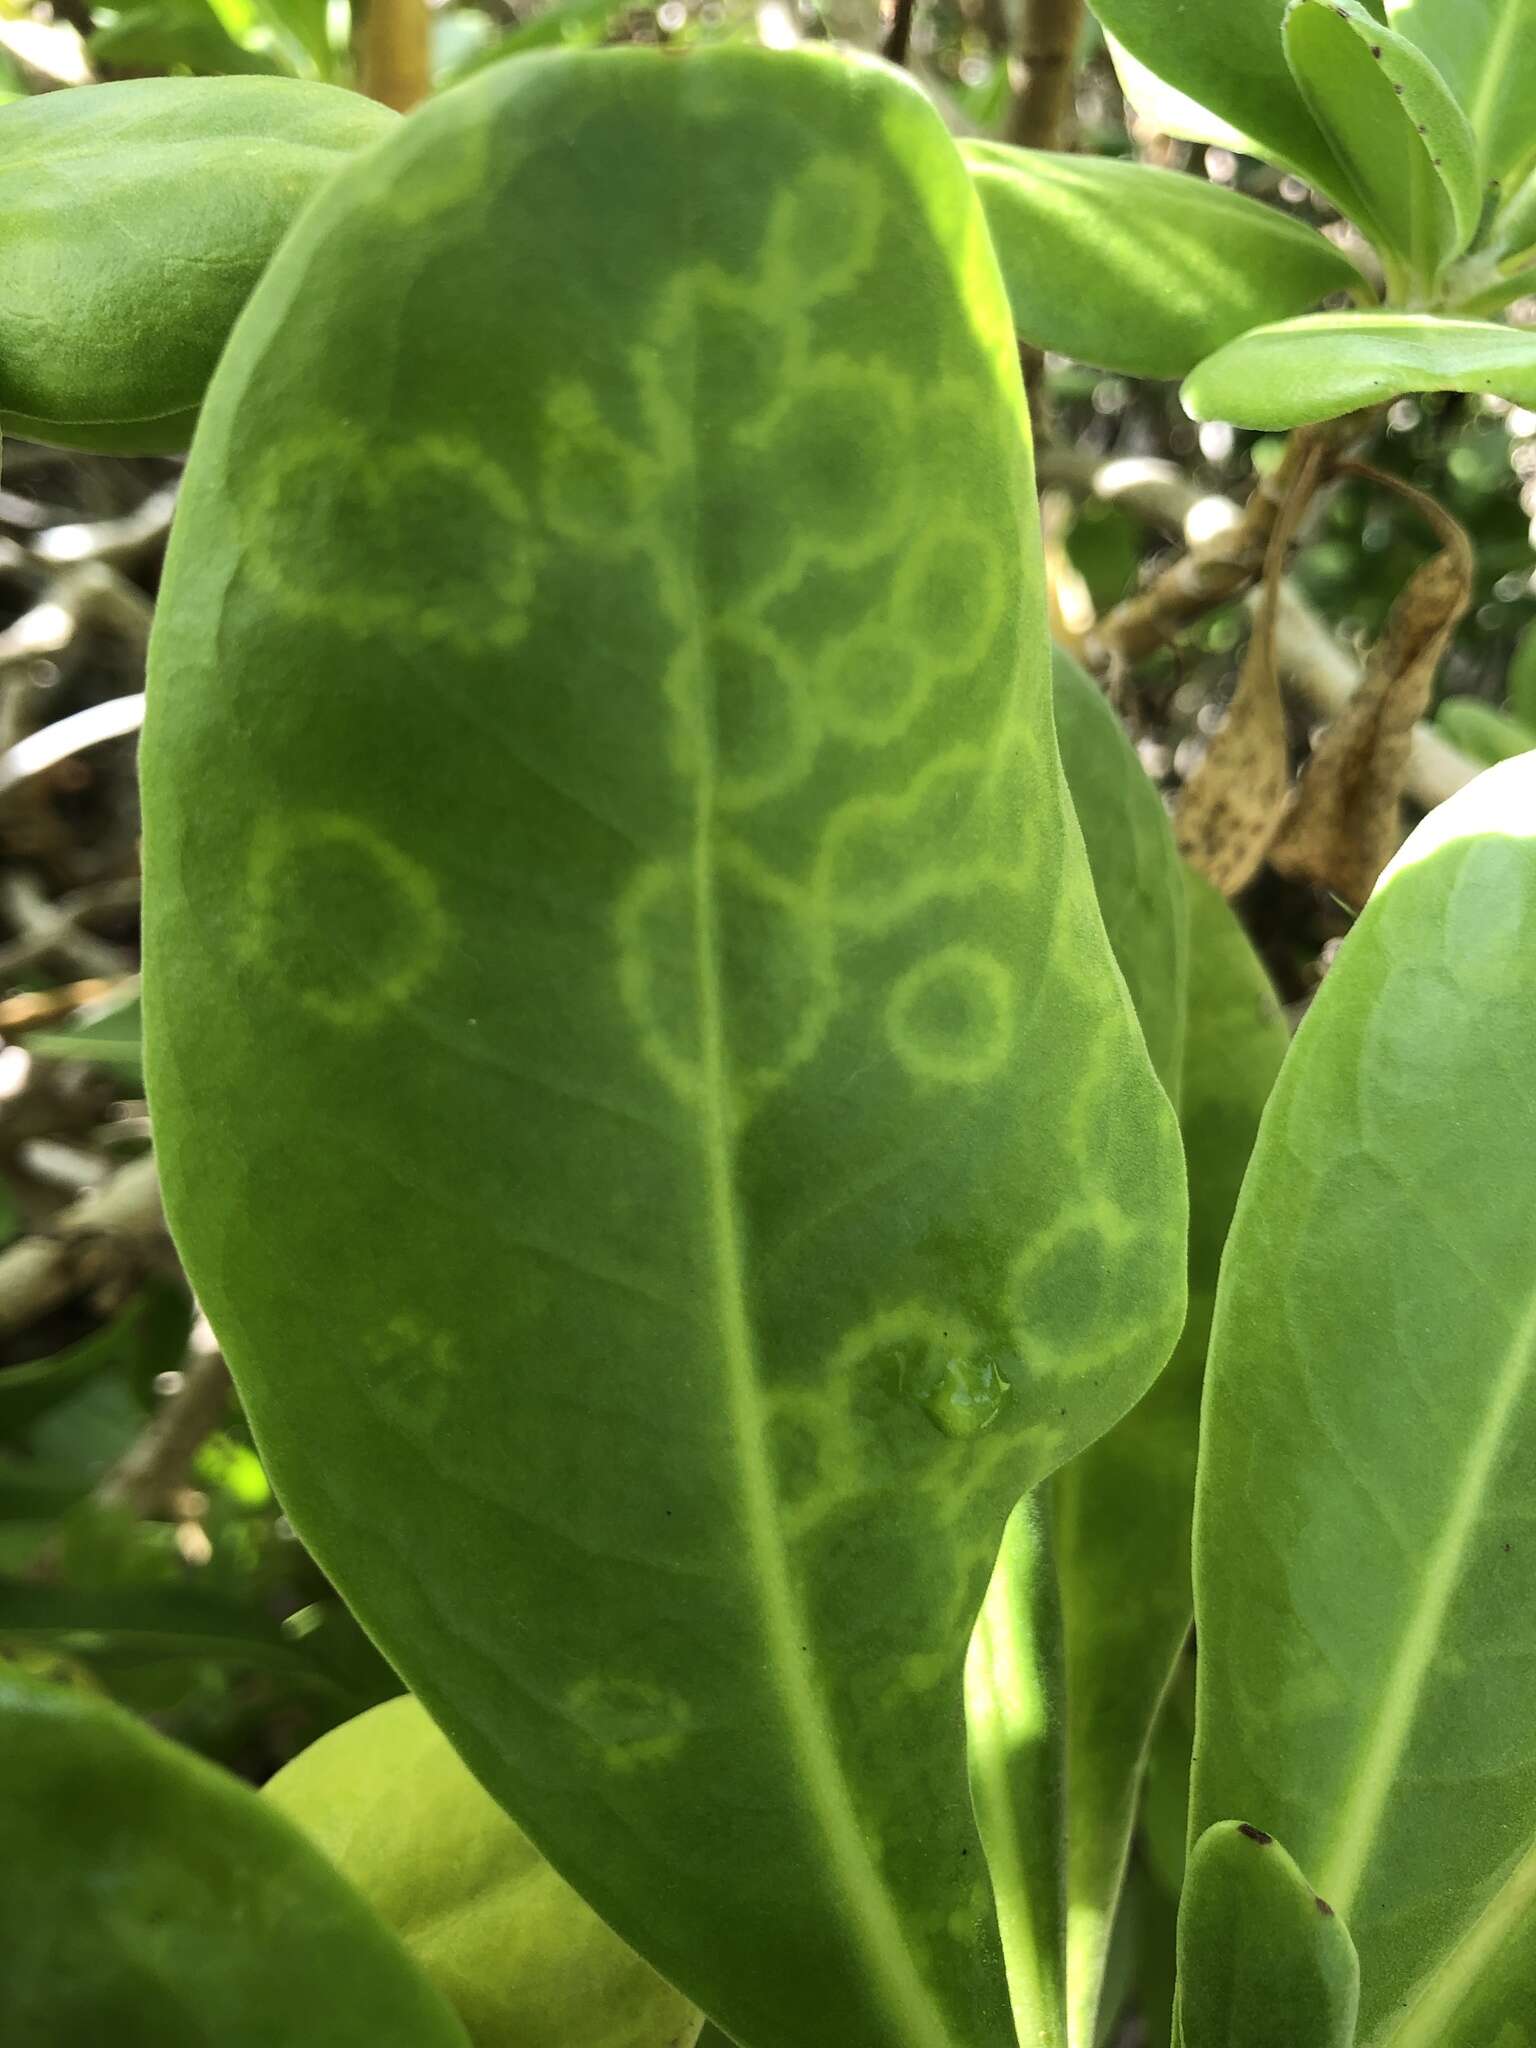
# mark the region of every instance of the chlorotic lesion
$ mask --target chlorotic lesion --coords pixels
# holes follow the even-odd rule
[[[273,605],[287,617],[328,626],[351,637],[443,646],[468,655],[516,648],[527,634],[539,553],[526,497],[505,469],[469,437],[432,432],[402,438],[392,444],[338,419],[325,428],[279,438],[256,465],[242,505],[252,576]],[[424,553],[433,561],[433,574],[424,585],[419,564]]]
[[[909,731],[925,709],[937,677],[932,666],[920,660],[910,641],[885,618],[868,619],[854,632],[827,645],[815,667],[815,698],[828,731],[861,747],[877,748],[889,745]]]
[[[283,982],[296,1005],[340,1031],[363,1031],[375,1026],[417,994],[438,967],[451,929],[433,874],[364,820],[349,814],[311,811],[262,818],[252,835],[246,866],[247,916],[236,950],[246,962]]]
[[[779,305],[807,308],[853,290],[873,265],[886,210],[880,181],[869,167],[850,158],[825,155],[807,165],[776,200],[764,240],[762,271],[764,287]]]
[[[365,1382],[376,1405],[390,1420],[410,1433],[429,1434],[445,1419],[455,1401],[461,1365],[454,1338],[448,1333],[432,1329],[413,1313],[400,1313],[362,1340],[361,1350]]]
[[[649,863],[633,875],[615,911],[619,995],[646,1061],[680,1099],[697,1102],[705,1084],[698,1020],[698,966],[705,948],[716,954],[715,971],[742,987],[771,992],[771,998],[748,1003],[734,1023],[730,1063],[731,1115],[740,1124],[816,1052],[835,1007],[835,979],[830,933],[803,891],[773,872],[739,841],[721,840],[711,852],[710,904],[704,902],[695,863],[683,857]],[[700,932],[699,916],[710,915],[716,930]]]
[[[1043,1372],[1066,1379],[1102,1367],[1114,1352],[1141,1337],[1133,1303],[1125,1300],[1125,1258],[1140,1249],[1140,1233],[1134,1220],[1109,1199],[1086,1200],[1064,1208],[1024,1244],[1011,1264],[1005,1285],[1004,1313],[1010,1325],[1027,1341]]]
[[[610,1773],[623,1774],[673,1761],[683,1749],[693,1725],[692,1708],[682,1696],[645,1680],[617,1675],[591,1675],[576,1682],[567,1692],[563,1706],[570,1719],[594,1747],[600,1762]]]
[[[1014,1043],[1017,1000],[1015,976],[996,956],[972,944],[952,944],[915,963],[893,986],[886,1008],[886,1038],[900,1065],[917,1080],[947,1086],[975,1086],[993,1077],[1006,1064]]]

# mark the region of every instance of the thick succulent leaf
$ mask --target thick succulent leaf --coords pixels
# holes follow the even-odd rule
[[[140,79],[37,96],[0,109],[0,428],[66,446],[128,453],[185,447],[204,391],[233,322],[278,243],[308,198],[353,154],[392,129],[399,117],[354,93],[288,79]]]
[[[1281,430],[1381,404],[1403,394],[1443,391],[1496,395],[1522,405],[1536,405],[1536,335],[1483,321],[1444,318],[1430,314],[1340,313],[1313,315],[1253,330],[1206,359],[1185,382],[1180,396],[1195,419],[1225,421],[1250,429]]]
[[[1347,210],[1377,243],[1391,274],[1422,291],[1430,287],[1441,266],[1471,241],[1481,218],[1483,195],[1476,142],[1466,118],[1442,78],[1415,44],[1385,28],[1355,0],[1291,0],[1284,22],[1285,54],[1301,91],[1351,177],[1354,196]]]
[[[1435,723],[1447,739],[1480,764],[1491,765],[1536,748],[1536,731],[1492,706],[1473,698],[1461,696],[1445,699],[1436,713]]]
[[[6,1969],[0,1999],[7,2041],[57,2048],[204,2048],[271,2048],[280,2041],[324,2048],[466,2048],[464,2029],[387,1928],[304,1837],[237,1780],[156,1735],[121,1710],[76,1692],[0,1675],[0,1943]]]
[[[1196,1540],[1199,1706],[1192,1826],[1237,1812],[1287,1841],[1319,1890],[1347,1917],[1362,1959],[1362,2048],[1381,2048],[1438,1971],[1486,1963],[1484,1929],[1527,1917],[1536,1871],[1536,1679],[1528,1552],[1536,1446],[1536,1091],[1529,1060],[1536,992],[1536,757],[1493,767],[1416,832],[1345,943],[1288,1056],[1248,1174],[1221,1277],[1205,1403]]]
[[[1183,872],[1163,802],[1103,692],[1069,654],[1052,647],[1052,701],[1057,739],[1070,797],[1082,832],[1098,905],[1115,958],[1125,980],[1154,1068],[1170,1099],[1177,1103],[1183,1062],[1188,954]]]
[[[1139,118],[1166,135],[1231,149],[1240,153],[1260,154],[1252,139],[1168,83],[1106,31],[1104,39],[1124,97]]]
[[[1287,0],[1181,0],[1172,8],[1167,0],[1094,0],[1093,11],[1105,28],[1156,79],[1165,80],[1199,110],[1208,109],[1260,153],[1290,166],[1343,205],[1353,184],[1303,96],[1287,64],[1281,41]],[[1225,136],[1196,133],[1196,140],[1227,140]],[[1169,132],[1190,133],[1186,124]],[[1141,106],[1133,82],[1130,95]]]
[[[620,1934],[745,2043],[997,2044],[1012,2036],[995,1920],[967,1798],[962,1683],[965,1647],[1012,1503],[1123,1412],[1156,1371],[1182,1318],[1182,1169],[1175,1130],[1108,952],[1056,760],[1024,407],[1008,307],[965,166],[928,104],[900,74],[836,54],[725,47],[689,54],[563,51],[493,68],[429,106],[332,184],[278,254],[219,371],[190,466],[156,631],[145,745],[148,1072],[171,1222],[234,1368],[284,1504],[361,1617],[481,1779]]]
[[[1182,378],[1215,349],[1252,327],[1303,312],[1333,292],[1360,286],[1360,273],[1327,239],[1277,210],[1196,177],[1120,160],[1019,149],[996,143],[972,143],[964,151],[983,201],[1019,334],[1034,344],[1091,364],[1141,377]]]
[[[320,1738],[265,1785],[263,1795],[301,1827],[394,1931],[461,2018],[475,2048],[688,2048],[699,2031],[700,2014],[637,1957],[556,1874],[470,1773],[416,1699],[406,1696],[386,1702]]]
[[[1507,192],[1536,162],[1536,0],[1385,0],[1390,26],[1419,46],[1434,63],[1465,111],[1479,144],[1482,176],[1499,182]]]
[[[1183,2048],[1352,2048],[1360,1985],[1359,1962],[1347,1928],[1329,1904],[1317,1896],[1280,1842],[1246,1824],[1226,1820],[1203,1832],[1191,1851],[1179,1912],[1176,2031]]]
[[[1044,1487],[1020,1502],[1010,1518],[967,1656],[965,1686],[973,1801],[996,1899],[1019,2048],[1066,2048],[1070,2034],[1067,2005],[1068,1831],[1066,1772],[1066,1712],[1062,1620],[1052,1540],[1050,1489]]]

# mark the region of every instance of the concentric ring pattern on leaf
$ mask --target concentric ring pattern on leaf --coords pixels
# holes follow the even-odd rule
[[[280,254],[224,362],[198,436],[155,645],[145,746],[148,1065],[172,1223],[235,1370],[285,1505],[359,1613],[483,1781],[618,1932],[748,2046],[999,2048],[1012,2038],[996,1926],[967,1796],[961,1678],[968,1635],[1012,1502],[1122,1412],[1165,1358],[1182,1315],[1183,1186],[1176,1132],[1110,959],[1055,755],[1027,432],[1008,306],[964,164],[928,105],[897,73],[828,53],[562,53],[496,68],[423,110],[326,193]]]

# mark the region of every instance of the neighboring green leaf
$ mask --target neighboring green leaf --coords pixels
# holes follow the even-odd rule
[[[1070,655],[1052,647],[1052,702],[1057,739],[1069,793],[1084,839],[1098,905],[1116,961],[1124,977],[1154,1067],[1169,1097],[1177,1103],[1183,1060],[1188,966],[1188,929],[1183,872],[1164,804],[1102,691]]]
[[[1281,31],[1287,0],[1182,0],[1172,9],[1168,0],[1094,0],[1094,12],[1102,23],[1138,62],[1202,109],[1209,109],[1259,152],[1291,167],[1342,204],[1353,185],[1295,82],[1284,55]],[[1196,139],[1223,141],[1226,136],[1202,134]]]
[[[1141,119],[1168,136],[1226,148],[1239,153],[1254,155],[1261,153],[1251,138],[1178,90],[1126,49],[1113,35],[1105,34],[1104,40],[1126,100]]]
[[[45,1584],[0,1581],[0,1644],[44,1646],[105,1661],[167,1657],[216,1660],[276,1671],[291,1681],[335,1686],[335,1682],[285,1634],[281,1625],[256,1608],[188,1586],[116,1586],[95,1590]]]
[[[1536,4],[1531,0],[1386,0],[1390,25],[1419,46],[1431,59],[1465,110],[1479,144],[1483,178],[1498,181],[1507,193],[1536,163]]]
[[[586,47],[600,42],[626,10],[627,0],[553,0],[526,21],[500,35],[470,55],[450,76],[455,83],[507,58],[524,56],[540,50]]]
[[[278,1495],[330,1576],[485,1784],[624,1939],[747,2042],[993,2048],[1014,2038],[994,1916],[966,1792],[962,1674],[970,1629],[1014,1501],[1119,1416],[1156,1372],[1182,1319],[1182,1167],[1175,1130],[1108,952],[1055,756],[1035,514],[1015,341],[978,199],[937,115],[903,75],[824,49],[546,54],[495,67],[420,110],[323,193],[276,257],[221,366],[189,468],[156,626],[145,749],[147,1071],[171,1222],[237,1377]]]
[[[207,0],[146,0],[146,4],[132,4],[95,28],[87,44],[93,64],[106,74],[184,70],[198,76],[273,75],[284,69],[270,51],[246,50],[231,38]]]
[[[1511,654],[1506,681],[1506,691],[1511,714],[1524,725],[1536,730],[1536,620],[1524,626]]]
[[[416,1963],[458,2013],[475,2048],[684,2048],[698,2033],[701,2016],[616,1937],[556,1874],[472,1776],[414,1697],[390,1700],[324,1735],[267,1783],[263,1795],[302,1828],[405,1944]]]
[[[1331,293],[1361,287],[1360,272],[1321,235],[1277,210],[1200,178],[1116,159],[1057,154],[975,142],[963,150],[984,204],[1020,336],[1080,361],[1137,376],[1181,378],[1223,343],[1255,326],[1303,312]]]
[[[1359,1963],[1348,1929],[1329,1904],[1317,1896],[1286,1850],[1268,1834],[1232,1820],[1207,1828],[1191,1851],[1179,1914],[1175,2033],[1184,2048],[1352,2048],[1360,1985]]]
[[[109,1368],[119,1368],[139,1377],[176,1365],[184,1347],[192,1318],[185,1290],[168,1283],[151,1283],[109,1324],[78,1343],[53,1356],[0,1369],[0,1438],[14,1436],[92,1377]]]
[[[1394,254],[1405,268],[1406,279],[1421,291],[1429,288],[1443,264],[1465,247],[1477,230],[1484,200],[1475,139],[1465,117],[1438,73],[1414,44],[1384,27],[1354,0],[1290,0],[1283,25],[1286,59],[1311,110],[1351,177],[1352,194],[1346,208],[1383,251],[1390,275]]]
[[[128,997],[76,1017],[65,1029],[25,1032],[20,1040],[33,1055],[51,1058],[84,1060],[107,1067],[116,1076],[136,1086],[143,1086],[143,1069],[141,1001],[136,987]]]
[[[46,94],[0,109],[0,428],[46,442],[131,453],[182,446],[234,318],[300,207],[347,158],[394,127],[399,117],[353,93],[292,80],[225,78],[213,80],[144,79]]]
[[[1011,1516],[969,1648],[965,1684],[972,1796],[992,1883],[1005,1954],[1017,2042],[1024,2048],[1065,2048],[1070,2038],[1067,2009],[1068,1835],[1064,1644],[1048,1489],[1022,1499]]]
[[[1536,2008],[1525,1927],[1536,1890],[1536,1777],[1529,1764],[1536,1695],[1526,1616],[1536,1455],[1536,1086],[1530,1056],[1536,979],[1536,756],[1496,766],[1429,817],[1391,868],[1341,950],[1301,1028],[1266,1116],[1224,1262],[1205,1403],[1196,1545],[1199,1700],[1191,1827],[1238,1811],[1288,1841],[1317,1887],[1347,1918],[1361,1957],[1361,2048],[1439,2048],[1443,2033],[1404,2018],[1421,1998],[1446,2018],[1475,1983],[1499,1975],[1511,2014]]]
[[[279,2042],[324,2048],[465,2048],[466,2037],[451,2011],[370,1909],[295,1828],[234,1778],[151,1732],[129,1714],[75,1691],[0,1674],[0,1951],[5,1957],[3,2004],[7,2040],[52,2048],[161,2048],[217,2042],[220,2048],[272,2048]]]
[[[1536,732],[1492,706],[1473,698],[1459,696],[1446,699],[1436,713],[1435,724],[1455,746],[1482,765],[1491,765],[1536,748]]]
[[[1520,405],[1536,405],[1536,335],[1493,323],[1414,314],[1344,312],[1314,315],[1254,330],[1208,357],[1185,382],[1180,396],[1193,417],[1264,430],[1286,429],[1384,403],[1402,394],[1443,391],[1498,395]]]

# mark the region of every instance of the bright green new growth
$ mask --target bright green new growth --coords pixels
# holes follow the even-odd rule
[[[1527,1934],[1536,1893],[1536,1772],[1532,1766],[1526,1609],[1536,1429],[1536,1096],[1530,1060],[1536,995],[1536,756],[1492,768],[1422,825],[1349,937],[1297,1037],[1266,1116],[1223,1267],[1203,1421],[1196,1541],[1199,1729],[1190,1818],[1196,1831],[1235,1811],[1282,1837],[1351,1927],[1361,1962],[1360,2048],[1442,2048],[1505,2037],[1463,2025],[1475,2008],[1511,2016],[1536,2009],[1536,1955]]]
[[[1027,436],[1008,308],[964,164],[920,94],[892,72],[830,54],[723,49],[520,59],[446,95],[337,179],[278,255],[225,357],[197,437],[156,634],[145,747],[148,1073],[173,1228],[232,1361],[284,1504],[359,1613],[482,1779],[614,1928],[745,2042],[1001,2045],[1013,2039],[995,1923],[967,1794],[960,1673],[1007,1509],[1127,1408],[1164,1359],[1182,1317],[1182,1172],[1175,1129],[1111,963],[1055,759]]]
[[[352,92],[288,79],[141,79],[40,95],[0,108],[0,428],[44,442],[129,453],[185,447],[206,386],[236,317],[283,235],[309,198],[356,151],[391,131],[399,117]]]
[[[1360,288],[1361,274],[1327,239],[1273,208],[1198,178],[1120,160],[1019,149],[995,143],[969,143],[963,151],[983,201],[1019,334],[1036,345],[1128,375],[1181,378],[1217,348],[1255,326],[1304,312],[1332,293]]]
[[[264,1795],[307,1833],[393,1930],[461,2018],[474,2048],[691,2048],[701,2016],[616,1937],[550,1867],[476,1781],[415,1699],[408,1696],[387,1702],[319,1739],[265,1785]]]
[[[1282,430],[1380,404],[1406,393],[1445,391],[1498,395],[1520,405],[1536,405],[1536,335],[1493,323],[1409,313],[1311,315],[1251,331],[1214,353],[1186,380],[1180,396],[1196,419],[1226,421],[1249,429]]]
[[[1347,1928],[1328,1902],[1318,1897],[1281,1843],[1249,1825],[1227,1820],[1213,1825],[1196,1840],[1189,1858],[1178,1918],[1178,1983],[1175,2032],[1181,2048],[1353,2048],[1360,1979],[1358,1959]]]
[[[24,2048],[202,2048],[267,2048],[300,2041],[308,2048],[468,2048],[455,2016],[374,1913],[302,1835],[238,1781],[150,1731],[135,1716],[62,1686],[0,1677],[0,1952],[5,1958],[0,2001],[5,2041]]]

